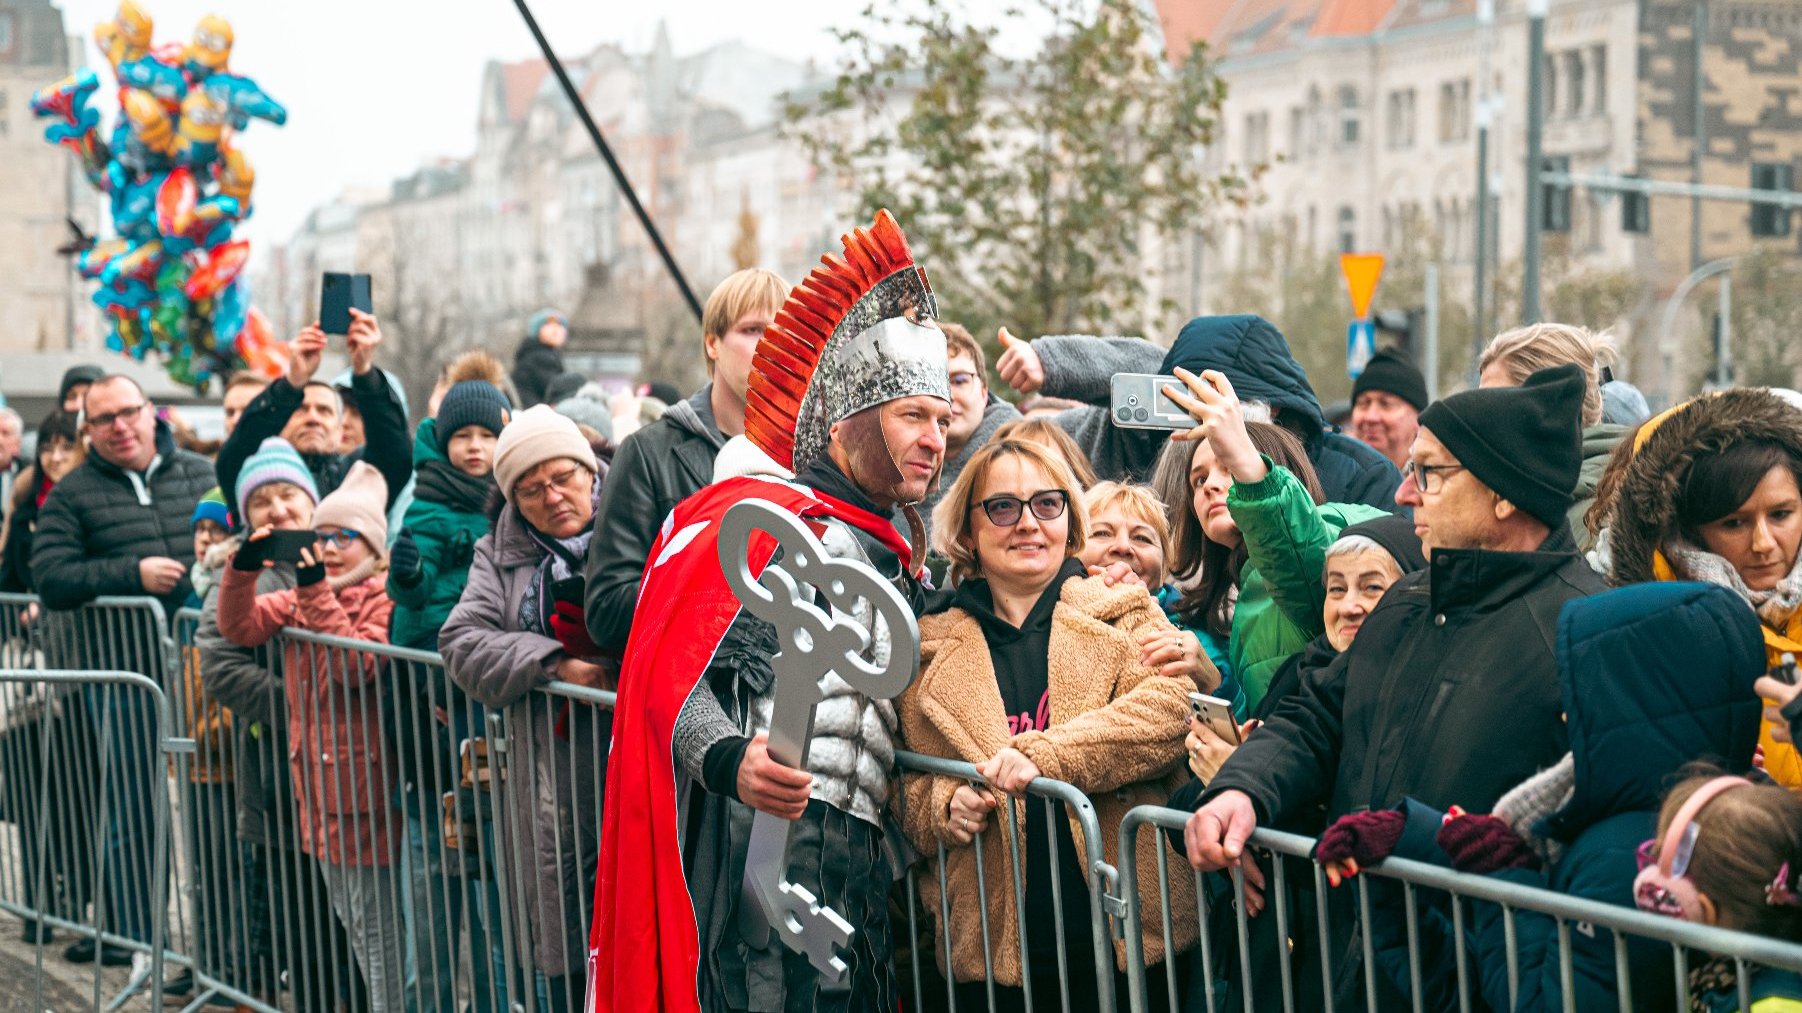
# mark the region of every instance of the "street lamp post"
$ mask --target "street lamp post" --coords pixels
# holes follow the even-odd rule
[[[1527,7],[1529,22],[1526,179],[1526,226],[1523,256],[1522,323],[1535,323],[1541,318],[1541,285],[1540,280],[1541,236],[1543,221],[1543,195],[1540,175],[1543,170],[1543,80],[1545,56],[1545,35],[1548,0],[1529,0]]]

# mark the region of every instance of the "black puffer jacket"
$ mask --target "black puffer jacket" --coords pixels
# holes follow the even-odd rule
[[[528,408],[546,401],[548,385],[564,371],[564,361],[560,351],[544,344],[534,335],[527,335],[521,342],[516,351],[514,367],[511,376],[524,408]]]
[[[619,447],[602,490],[586,567],[584,615],[591,638],[604,651],[621,652],[626,644],[648,554],[665,518],[679,502],[712,482],[715,456],[726,441],[712,419],[710,383],[685,401],[672,406],[663,417],[627,437]]]
[[[56,485],[40,511],[32,545],[31,566],[34,585],[48,609],[71,610],[100,596],[144,594],[138,563],[145,557],[162,556],[193,567],[192,515],[199,500],[216,483],[212,461],[176,448],[169,425],[159,420],[154,433],[160,459],[142,480],[94,453]],[[172,591],[161,600],[170,616],[192,593],[186,574]]]
[[[1560,527],[1534,552],[1500,552],[1475,549],[1435,550],[1428,571],[1404,577],[1385,595],[1352,644],[1335,662],[1311,675],[1227,761],[1205,797],[1236,789],[1250,795],[1265,823],[1326,797],[1330,818],[1366,808],[1390,808],[1407,795],[1433,806],[1464,805],[1469,811],[1486,812],[1503,792],[1560,758],[1567,749],[1554,645],[1559,611],[1567,601],[1603,591],[1602,581],[1577,554],[1568,528]]]

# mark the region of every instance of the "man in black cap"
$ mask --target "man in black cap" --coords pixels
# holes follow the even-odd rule
[[[1431,565],[1396,582],[1367,619],[1354,643],[1332,663],[1308,678],[1225,763],[1184,830],[1189,859],[1200,870],[1237,866],[1253,829],[1325,802],[1329,820],[1358,810],[1391,808],[1407,796],[1443,810],[1454,804],[1485,813],[1505,791],[1555,762],[1567,751],[1553,638],[1563,604],[1604,590],[1604,584],[1579,556],[1565,517],[1581,461],[1580,422],[1585,383],[1581,369],[1567,365],[1535,373],[1522,387],[1481,389],[1453,395],[1424,410],[1396,501],[1409,507]],[[1335,961],[1353,954],[1349,933],[1356,919],[1346,912],[1330,921],[1344,936],[1334,948]],[[1247,863],[1248,883],[1262,885],[1260,870]],[[1333,901],[1342,904],[1353,892],[1336,890]],[[1357,976],[1339,975],[1342,987]]]
[[[1405,465],[1419,425],[1419,416],[1430,400],[1423,375],[1404,352],[1394,349],[1384,349],[1373,356],[1353,383],[1351,423],[1352,434],[1400,467]]]

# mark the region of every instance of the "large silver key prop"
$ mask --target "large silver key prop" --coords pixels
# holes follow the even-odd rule
[[[835,674],[864,696],[882,700],[900,695],[912,681],[919,666],[919,632],[913,612],[892,584],[863,561],[832,558],[799,517],[767,501],[749,498],[731,507],[723,518],[717,548],[726,581],[749,613],[776,626],[781,649],[771,661],[775,679],[771,724],[768,733],[768,755],[785,766],[803,770],[817,705],[823,700],[825,677]],[[823,905],[805,887],[786,881],[792,822],[758,811],[752,825],[742,892],[740,928],[750,946],[766,947],[771,927],[792,951],[806,956],[826,981],[840,982],[849,968],[837,952],[849,945],[854,929],[839,913]],[[873,615],[886,626],[891,640],[887,664],[878,667],[862,657],[870,646],[869,630],[823,610],[813,601],[815,590],[840,612],[850,613],[860,600],[868,602]],[[754,581],[747,556],[754,532],[763,531],[777,538],[782,554]]]

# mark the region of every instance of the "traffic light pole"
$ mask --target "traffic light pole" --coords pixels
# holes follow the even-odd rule
[[[1476,244],[1474,270],[1473,323],[1473,347],[1469,370],[1471,385],[1476,386],[1481,354],[1488,341],[1486,305],[1487,291],[1487,263],[1489,258],[1490,194],[1488,159],[1490,108],[1485,100],[1479,108],[1477,144]]]
[[[1548,0],[1528,0],[1529,25],[1526,160],[1526,209],[1521,318],[1522,323],[1537,323],[1541,317],[1541,295],[1540,272],[1544,195],[1540,177],[1543,170],[1543,79],[1545,59],[1545,37]]]
[[[1692,31],[1693,72],[1692,93],[1692,148],[1691,183],[1699,188],[1702,184],[1706,142],[1704,50],[1708,21],[1706,0],[1695,0]],[[1691,200],[1691,214],[1690,260],[1692,271],[1702,266],[1703,248],[1703,197],[1696,193]]]

